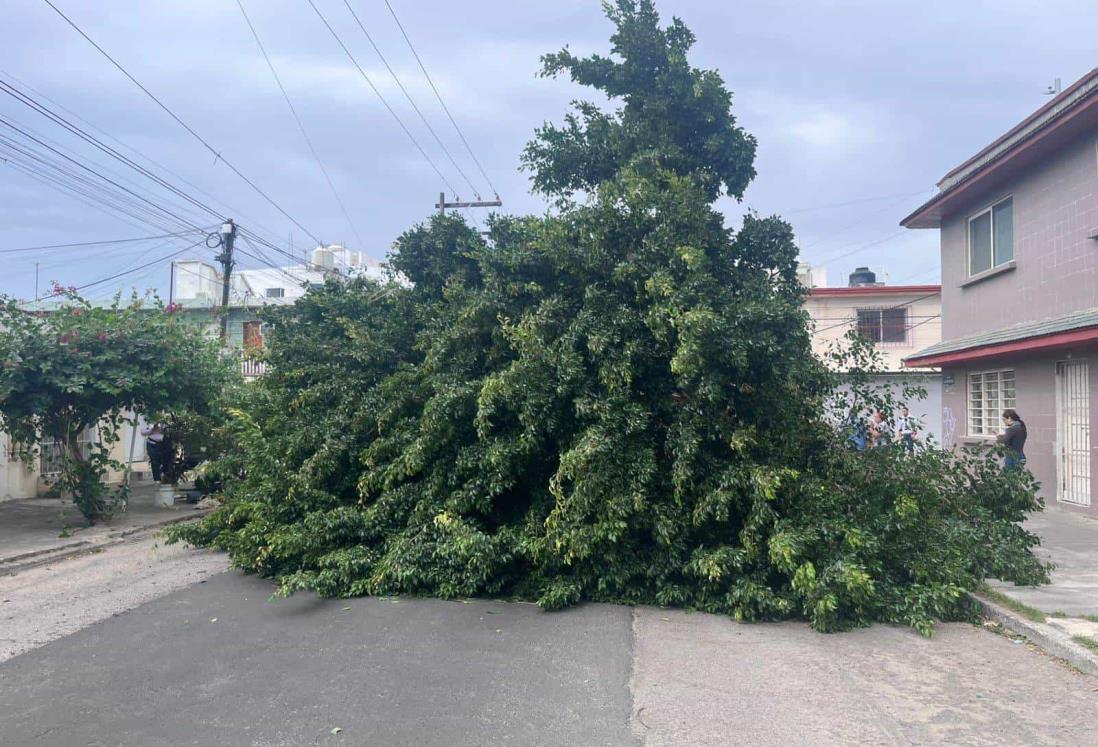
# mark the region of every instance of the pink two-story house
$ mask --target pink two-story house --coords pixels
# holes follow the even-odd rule
[[[1001,411],[1015,408],[1028,427],[1027,460],[1049,505],[1098,514],[1098,482],[1092,479],[1098,443],[1090,430],[1098,405],[1098,72],[1097,68],[941,179],[938,194],[900,222],[907,228],[940,228],[942,281],[942,341],[905,359],[906,366],[941,368],[943,385],[943,443],[950,445],[991,441],[1002,430]]]

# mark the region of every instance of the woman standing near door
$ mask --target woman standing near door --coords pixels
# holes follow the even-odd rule
[[[1024,452],[1024,446],[1028,435],[1026,426],[1014,409],[1005,409],[1002,414],[1003,421],[1006,426],[1004,433],[997,436],[997,442],[1004,445],[1007,449],[1005,460],[1005,468],[1010,469],[1024,466],[1026,459]]]

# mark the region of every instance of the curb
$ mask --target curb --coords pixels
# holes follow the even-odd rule
[[[142,538],[149,534],[171,525],[199,519],[208,514],[210,510],[197,510],[192,513],[170,517],[148,524],[129,528],[112,532],[100,541],[87,540],[0,559],[0,575],[10,576],[35,567],[100,551],[107,548],[123,544],[132,539]]]
[[[968,594],[980,607],[985,617],[997,622],[1010,631],[1023,636],[1050,655],[1063,659],[1083,673],[1098,677],[1098,656],[1073,641],[1070,635],[1046,623],[1039,623],[1025,618],[974,593]]]

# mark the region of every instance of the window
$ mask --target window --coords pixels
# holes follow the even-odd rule
[[[1003,410],[1015,407],[1015,372],[1007,370],[970,374],[968,378],[968,436],[993,436],[1002,433],[1001,415]]]
[[[285,295],[285,289],[282,287],[276,287],[274,288],[267,288],[265,292],[266,297],[271,298],[283,298]]]
[[[872,342],[884,344],[903,344],[907,342],[908,317],[908,307],[891,307],[889,308],[869,308],[857,309],[857,326],[859,334]]]
[[[975,275],[1006,263],[1014,259],[1013,234],[1013,213],[1012,198],[1008,198],[995,204],[969,219],[968,224],[969,274]]]

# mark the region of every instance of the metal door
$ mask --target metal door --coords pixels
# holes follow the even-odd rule
[[[1090,506],[1090,425],[1089,368],[1086,361],[1066,361],[1057,363],[1056,376],[1057,381],[1058,481],[1057,497],[1059,501],[1084,506]]]

